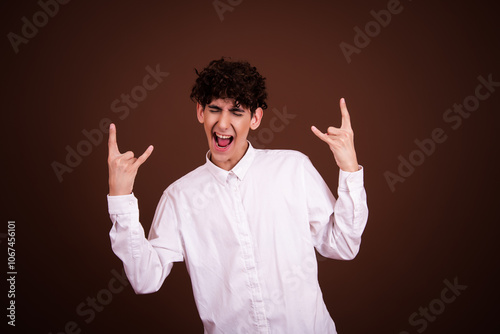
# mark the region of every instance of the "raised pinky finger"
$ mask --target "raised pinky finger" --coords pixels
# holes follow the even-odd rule
[[[152,152],[154,148],[153,145],[150,145],[143,154],[139,157],[137,159],[134,163],[135,166],[136,164],[138,168],[141,165],[148,159]]]
[[[328,142],[328,135],[322,132],[314,126],[311,126],[311,129],[312,131],[317,137],[326,142]]]

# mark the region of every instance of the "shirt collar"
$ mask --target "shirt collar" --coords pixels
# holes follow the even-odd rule
[[[228,176],[231,172],[234,173],[239,180],[243,180],[243,179],[255,157],[255,150],[248,140],[248,146],[247,150],[244,155],[236,165],[229,171],[227,171],[217,166],[210,161],[210,151],[207,152],[206,157],[206,165],[209,170],[219,182],[225,184]]]

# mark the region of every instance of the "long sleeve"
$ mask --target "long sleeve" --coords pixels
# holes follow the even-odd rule
[[[363,168],[355,172],[347,172],[340,170],[338,190],[338,199],[335,198],[318,172],[307,159],[305,166],[305,185],[308,198],[308,211],[312,237],[316,248],[321,255],[333,259],[350,260],[354,258],[359,251],[362,235],[368,219],[368,209],[363,180]]]
[[[137,199],[133,194],[121,196],[108,196],[108,208],[111,220],[113,224],[109,234],[113,251],[122,260],[126,274],[136,294],[143,294],[158,291],[165,279],[171,271],[174,262],[183,260],[182,250],[177,229],[177,224],[167,195],[164,193],[157,207],[148,241],[145,236],[144,230],[139,221],[139,212]]]

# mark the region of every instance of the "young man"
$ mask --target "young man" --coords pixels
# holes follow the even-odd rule
[[[324,303],[318,281],[315,249],[325,257],[347,260],[354,258],[358,252],[368,214],[362,168],[357,161],[349,115],[343,98],[340,103],[342,122],[341,128],[329,127],[327,133],[311,128],[315,135],[328,144],[340,169],[337,201],[306,155],[293,150],[257,150],[247,140],[248,132],[259,127],[266,104],[265,79],[246,62],[237,62],[221,59],[212,62],[199,74],[190,97],[197,102],[196,109],[198,120],[203,124],[209,147],[205,164],[171,184],[162,194],[147,240],[140,222],[137,200],[132,193],[134,181],[138,168],[152,154],[152,145],[138,159],[130,152],[122,154],[118,150],[115,125],[110,125],[109,144],[109,212],[113,224],[110,234],[113,251],[123,262],[128,279],[136,293],[151,293],[158,290],[170,272],[174,262],[185,261],[191,279],[196,304],[206,333],[336,333],[335,325]]]

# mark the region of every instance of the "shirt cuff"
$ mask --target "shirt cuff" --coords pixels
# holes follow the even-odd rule
[[[138,211],[138,201],[134,194],[114,196],[107,195],[108,207],[109,214],[129,214],[134,213]]]
[[[350,191],[364,187],[364,170],[363,166],[359,165],[359,170],[355,172],[347,172],[340,169],[339,176],[339,182],[338,184],[339,190]]]

